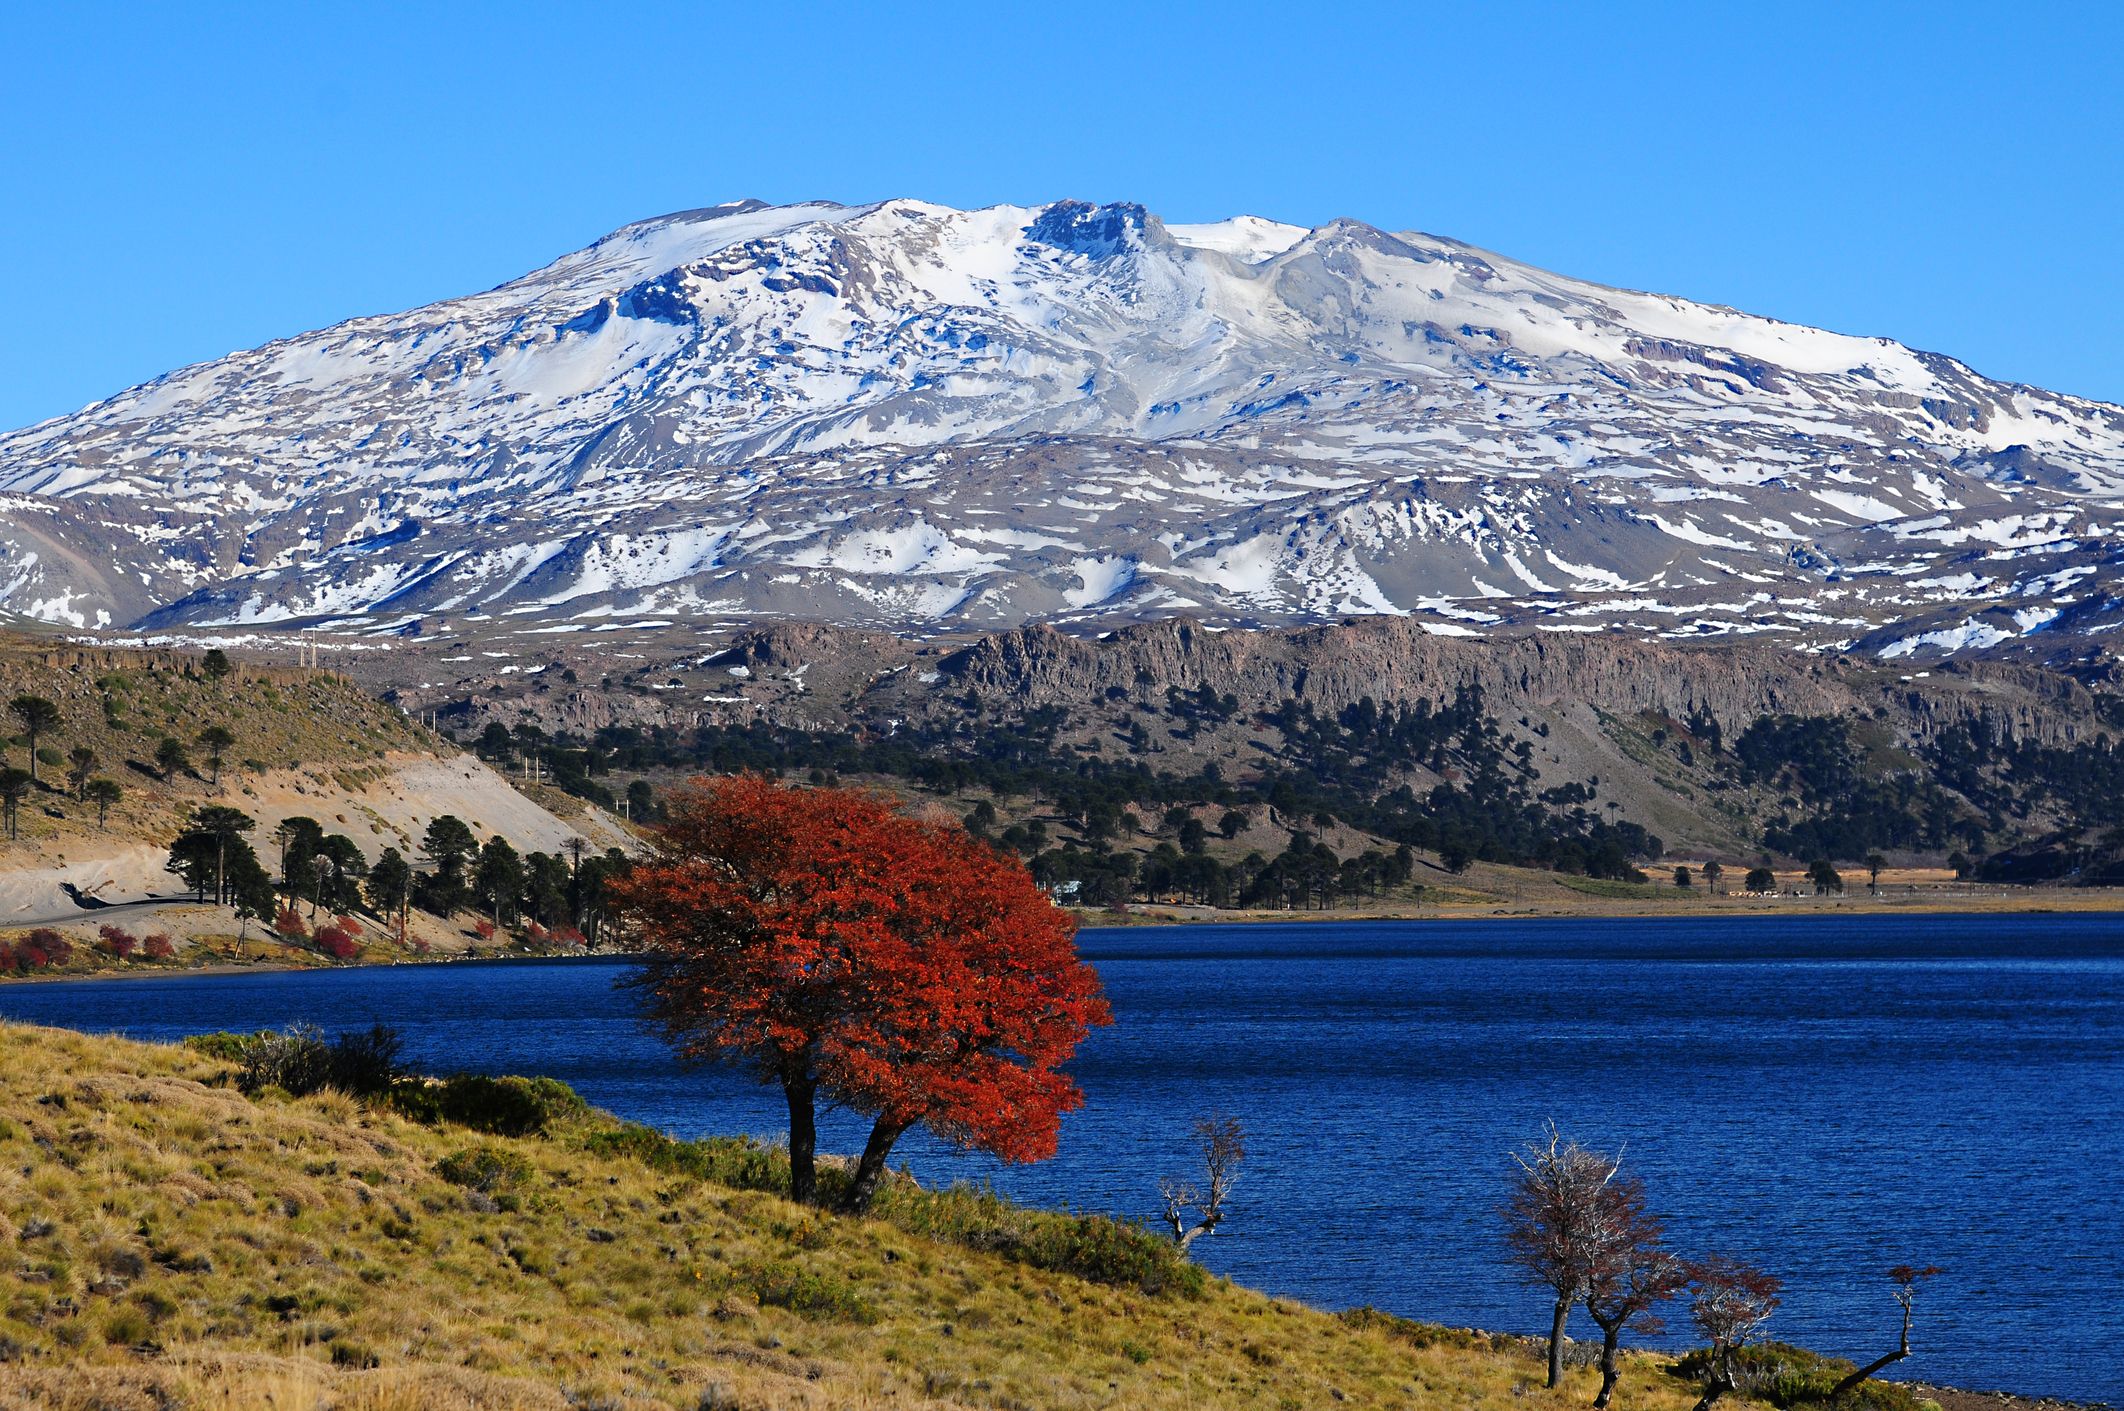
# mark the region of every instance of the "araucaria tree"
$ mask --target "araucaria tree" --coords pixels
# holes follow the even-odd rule
[[[869,1139],[840,1203],[849,1212],[868,1208],[896,1139],[918,1124],[949,1141],[1012,1161],[1042,1160],[1055,1152],[1061,1115],[1081,1105],[1081,1091],[1059,1070],[1093,1026],[1111,1022],[1095,973],[1076,956],[1073,919],[1053,904],[1022,866],[956,826],[905,818],[880,796],[847,789],[786,787],[762,776],[697,781],[671,794],[655,857],[608,884],[618,915],[644,962],[636,977],[648,1016],[688,1059],[740,1061],[783,1090],[789,1113],[792,1199],[817,1201],[815,1107],[822,1098],[873,1116]]]
[[[1703,1393],[1694,1411],[1708,1411],[1723,1396],[1737,1387],[1739,1370],[1738,1351],[1758,1336],[1779,1304],[1782,1285],[1780,1279],[1725,1256],[1713,1256],[1692,1263],[1689,1271],[1692,1322],[1709,1344]]]
[[[1503,1212],[1507,1250],[1526,1277],[1555,1293],[1548,1351],[1547,1387],[1554,1388],[1561,1383],[1563,1342],[1571,1308],[1592,1293],[1595,1271],[1611,1260],[1617,1240],[1616,1207],[1610,1188],[1619,1176],[1616,1159],[1564,1140],[1552,1124],[1544,1141],[1530,1143],[1524,1153],[1513,1153],[1516,1166]]]
[[[99,830],[106,825],[109,809],[123,798],[123,787],[113,780],[103,776],[89,779],[84,789],[84,797],[97,806]]]
[[[1246,1153],[1244,1132],[1237,1118],[1214,1114],[1196,1121],[1191,1130],[1202,1156],[1205,1184],[1199,1188],[1190,1181],[1167,1179],[1160,1182],[1162,1213],[1175,1241],[1185,1252],[1198,1237],[1213,1233],[1223,1219],[1226,1204],[1237,1181]]]
[[[50,699],[28,694],[19,694],[8,702],[9,711],[24,730],[29,758],[29,774],[33,784],[36,780],[38,737],[56,728],[61,718],[59,707]]]
[[[10,766],[0,766],[0,813],[4,813],[5,826],[10,840],[18,838],[19,806],[35,781],[29,772]]]
[[[200,732],[197,743],[206,751],[211,773],[210,783],[218,789],[226,751],[235,743],[235,735],[219,724],[209,726]]]

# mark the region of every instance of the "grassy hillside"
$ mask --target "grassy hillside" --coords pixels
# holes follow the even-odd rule
[[[53,646],[27,639],[0,638],[0,704],[24,694],[46,698],[58,706],[59,724],[37,738],[39,786],[22,801],[19,826],[24,845],[107,832],[163,840],[182,809],[206,800],[211,769],[199,736],[216,725],[235,737],[223,757],[222,779],[239,793],[244,780],[268,771],[299,768],[344,791],[356,791],[376,776],[380,762],[393,751],[432,749],[435,738],[346,679],[321,671],[242,664],[218,679],[204,672],[199,654]],[[66,758],[77,747],[94,752],[93,774],[117,781],[125,793],[100,830],[95,806],[72,797]],[[0,761],[18,768],[29,767],[29,741],[12,714],[0,714]],[[157,748],[166,737],[178,740],[190,754],[189,766],[165,771],[156,762]]]
[[[1540,1390],[1540,1365],[1516,1343],[1376,1317],[1342,1318],[1181,1272],[1161,1246],[1102,1221],[1022,1212],[967,1197],[897,1190],[874,1219],[846,1220],[794,1206],[754,1186],[772,1178],[772,1155],[732,1143],[676,1144],[577,1106],[548,1088],[415,1088],[367,1106],[333,1091],[299,1099],[234,1090],[230,1062],[195,1050],[0,1026],[0,1238],[15,1256],[0,1262],[0,1407],[405,1408],[945,1408],[1454,1407],[1454,1411],[1586,1405],[1594,1374],[1576,1371],[1562,1394]],[[1632,1360],[1620,1405],[1682,1411],[1694,1398],[1650,1357]]]

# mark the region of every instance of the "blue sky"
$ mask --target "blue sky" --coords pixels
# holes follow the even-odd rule
[[[1139,200],[1174,221],[1249,212],[1311,225],[1338,216],[1450,235],[1578,276],[1688,296],[1955,354],[1986,373],[2124,402],[2124,266],[2118,229],[2124,210],[2124,6],[2027,4],[1187,5],[540,5],[6,6],[0,44],[13,61],[0,92],[0,245],[8,335],[0,341],[0,427],[56,415],[173,367],[330,322],[493,286],[634,218],[741,197],[862,201],[906,194],[961,205],[1079,198]]]

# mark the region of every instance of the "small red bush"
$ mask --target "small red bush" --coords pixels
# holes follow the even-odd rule
[[[526,937],[532,941],[542,943],[550,939],[550,934],[545,927],[535,920],[526,925]]]
[[[490,920],[482,919],[475,924],[474,932],[481,941],[487,941],[492,939],[497,929],[495,923]]]
[[[97,948],[117,959],[125,960],[138,948],[138,938],[124,928],[112,925],[99,926],[99,940]]]
[[[334,924],[336,928],[344,932],[351,937],[360,937],[363,933],[363,926],[356,918],[346,915],[342,915],[335,918]]]
[[[552,939],[558,944],[566,946],[581,947],[586,946],[586,938],[580,930],[573,926],[561,926],[552,931]]]
[[[38,928],[30,933],[31,940],[39,945],[51,965],[57,966],[66,964],[71,958],[73,945],[63,934],[48,928]]]
[[[273,924],[273,930],[280,936],[287,939],[295,939],[307,936],[308,928],[302,916],[292,907],[285,907],[280,911]]]
[[[175,954],[174,938],[164,932],[154,932],[145,936],[142,941],[143,952],[148,958],[158,960],[168,960]]]
[[[360,950],[358,942],[341,928],[335,925],[318,928],[314,938],[320,950],[336,959],[343,960],[352,959]]]

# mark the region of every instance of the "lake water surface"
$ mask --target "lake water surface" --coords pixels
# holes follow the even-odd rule
[[[1868,917],[1247,925],[1085,931],[1081,945],[1104,979],[1116,1017],[1072,1067],[1088,1096],[1052,1163],[1010,1170],[911,1139],[901,1149],[923,1181],[984,1177],[1026,1201],[1146,1215],[1161,1173],[1186,1173],[1186,1125],[1211,1109],[1240,1116],[1252,1153],[1225,1230],[1201,1247],[1204,1263],[1245,1283],[1333,1307],[1367,1303],[1430,1320],[1531,1332],[1546,1329],[1542,1295],[1517,1283],[1501,1261],[1496,1214],[1512,1150],[1550,1120],[1587,1143],[1624,1148],[1685,1251],[1725,1251],[1755,1260],[1787,1280],[1775,1336],[1866,1360],[1892,1346],[1896,1309],[1880,1270],[1905,1261],[1947,1270],[1923,1295],[1907,1377],[2124,1402],[2124,1375],[2110,1349],[2124,1328],[2124,926],[2106,916]],[[780,1131],[780,1095],[733,1073],[682,1069],[633,1020],[621,962],[584,959],[0,986],[3,1016],[160,1039],[214,1029],[393,1024],[419,1067],[554,1075],[617,1113],[682,1134]],[[838,1113],[822,1122],[822,1145],[859,1147],[862,1120]]]

